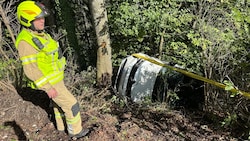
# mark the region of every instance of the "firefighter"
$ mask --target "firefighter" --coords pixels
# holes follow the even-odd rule
[[[57,130],[62,131],[67,131],[70,137],[75,139],[80,138],[86,136],[90,129],[83,129],[82,124],[79,104],[76,99],[69,91],[65,86],[63,79],[64,79],[64,68],[66,64],[65,57],[62,56],[59,50],[60,50],[58,42],[53,39],[49,34],[44,31],[45,21],[45,17],[49,16],[49,12],[44,5],[38,2],[32,1],[23,1],[18,5],[17,10],[17,16],[18,20],[23,27],[21,31],[18,35],[16,41],[16,46],[25,74],[33,83],[32,87],[46,92],[49,98],[53,99],[54,106],[53,106],[56,122]]]

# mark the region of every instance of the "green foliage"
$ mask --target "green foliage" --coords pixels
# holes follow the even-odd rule
[[[11,76],[13,75],[9,72],[13,71],[13,67],[15,66],[19,66],[18,65],[15,60],[11,59],[8,61],[4,60],[0,58],[0,80],[5,79],[11,79],[13,80],[15,76]]]
[[[129,55],[136,52],[149,52],[153,48],[157,48],[154,44],[154,40],[153,36],[155,36],[155,32],[151,37],[149,33],[153,31],[157,26],[152,25],[152,20],[157,20],[157,18],[160,17],[155,15],[160,14],[155,12],[151,15],[152,12],[147,12],[147,9],[142,5],[138,5],[138,1],[120,2],[115,1],[110,3],[114,3],[119,4],[118,7],[111,7],[109,18],[109,22],[115,24],[110,25],[111,27],[111,35],[113,39],[113,45],[112,43],[113,51],[113,55],[120,57],[125,57],[123,56]],[[151,11],[155,9],[148,8]],[[145,4],[149,2],[147,2],[142,3]],[[118,64],[121,62],[117,62]]]
[[[166,0],[156,1],[152,0],[148,1],[136,0],[131,1],[115,2],[111,1],[111,3],[115,3],[117,7],[110,7],[109,21],[114,24],[110,25],[111,27],[111,35],[114,38],[112,46],[114,51],[113,52],[114,58],[119,57],[123,57],[129,55],[133,53],[140,52],[146,53],[152,56],[156,56],[160,54],[159,53],[160,38],[163,37],[164,41],[163,51],[164,55],[163,57],[165,61],[170,61],[189,67],[195,66],[195,70],[199,72],[201,64],[199,60],[200,56],[199,52],[197,52],[195,46],[190,43],[187,36],[190,25],[195,16],[189,11],[191,10],[185,7],[193,1],[188,1],[184,2],[180,1],[170,1]],[[120,36],[118,40],[116,36]],[[115,62],[119,64],[119,61]]]
[[[225,90],[227,91],[231,91],[229,90],[235,89],[235,87],[233,83],[227,80],[226,79],[223,83],[226,85]],[[234,97],[240,93],[231,93],[231,95],[229,96]]]
[[[119,108],[124,108],[126,105],[126,101],[123,99],[122,99],[115,95],[113,95],[111,99],[111,102],[114,103],[114,104],[119,106]]]
[[[225,120],[221,123],[222,125],[223,126],[227,126],[225,127],[233,125],[236,121],[237,119],[237,115],[235,114],[230,114],[232,115],[227,115],[229,116],[224,119]]]
[[[228,1],[217,2],[215,1],[203,1],[197,2],[192,0],[188,1],[174,0],[175,1],[161,0],[152,0],[148,1],[136,0],[129,1],[123,0],[114,1],[110,0],[110,4],[108,9],[109,13],[110,30],[113,41],[112,45],[113,51],[114,64],[119,65],[121,57],[137,52],[141,52],[146,53],[152,56],[159,56],[160,37],[164,37],[163,54],[162,58],[166,61],[170,61],[181,65],[185,67],[189,70],[197,73],[202,74],[206,63],[213,63],[210,60],[218,61],[219,56],[224,56],[220,53],[228,54],[228,52],[234,53],[245,48],[233,45],[236,40],[235,31],[241,31],[238,29],[245,29],[237,34],[242,35],[240,33],[248,31],[247,24],[243,25],[239,24],[239,22],[234,22],[234,18],[238,21],[248,21],[249,17],[247,17],[249,10],[243,13],[238,9],[234,10],[235,15],[230,13]],[[234,24],[244,28],[234,29]],[[238,16],[238,18],[232,17],[234,15]],[[221,58],[226,60],[229,58]],[[209,68],[212,64],[208,64]]]
[[[95,80],[96,73],[96,69],[90,67],[85,71],[78,72],[78,68],[76,64],[73,60],[74,60],[75,59],[71,58],[72,60],[67,60],[68,64],[68,66],[65,71],[65,76],[64,80],[70,91],[76,95],[81,95],[84,93],[88,93],[92,87],[96,84],[96,78]]]
[[[250,0],[241,0],[237,1],[231,0],[223,0],[219,1],[213,0],[170,0],[129,0],[109,0],[109,5],[108,10],[113,52],[113,60],[115,65],[119,65],[122,58],[133,53],[141,52],[156,57],[160,56],[162,60],[175,63],[185,67],[188,71],[193,72],[219,82],[223,82],[227,85],[225,90],[230,90],[234,88],[247,91],[249,90],[250,72],[249,74],[250,66],[249,62],[250,56],[250,31],[249,27],[250,23]],[[236,109],[240,112],[240,107],[232,107],[232,105],[240,105],[240,103],[250,103],[241,99],[239,94],[232,94],[229,96],[225,94],[218,94],[218,91],[214,91],[213,86],[207,88],[205,94],[207,98],[206,107],[213,108],[208,110],[216,110],[220,109],[222,113],[232,115]],[[229,116],[224,123],[225,125],[234,120],[234,116]],[[239,118],[246,119],[247,115],[241,113]],[[250,125],[243,125],[249,129]],[[225,79],[230,80],[230,82],[224,81]],[[162,55],[160,50],[162,46]]]
[[[5,76],[6,69],[5,71],[6,66],[8,66],[8,64],[2,60],[0,60],[0,79],[3,79],[3,76]]]
[[[89,15],[91,14],[89,13],[85,13],[84,9],[85,10],[86,5],[84,3],[80,3],[76,0],[72,1],[62,0],[55,0],[54,3],[56,12],[55,16],[56,16],[57,23],[57,28],[58,32],[59,32],[63,31],[65,36],[64,40],[65,40],[62,44],[63,49],[66,50],[65,48],[70,48],[76,59],[79,66],[79,70],[84,70],[90,65],[96,64],[94,59],[96,58],[95,52],[96,52],[93,48],[94,44],[89,44],[89,41],[84,41],[87,40],[84,36],[87,36],[84,34],[88,34],[88,36],[92,35],[92,32],[88,31],[83,31],[88,29],[86,29],[86,23],[81,23],[83,22],[88,22],[89,19],[86,18],[84,14]],[[91,39],[91,43],[94,41],[95,44],[95,39]],[[78,12],[81,11],[80,13]]]
[[[176,92],[174,91],[168,91],[167,94],[167,99],[166,97],[167,101],[167,104],[171,106],[169,107],[173,107],[173,108],[177,105],[173,104],[177,102],[175,101],[178,101],[180,99]]]
[[[243,83],[245,83],[245,85],[244,85],[237,83],[238,82],[242,83],[242,81],[240,80],[236,82],[237,84],[235,85],[239,85],[243,88],[246,88],[247,83],[249,83],[250,74],[249,73],[250,66],[249,62],[250,56],[250,47],[249,49],[250,42],[249,44],[250,38],[250,8],[249,10],[250,1],[248,0],[246,1],[235,1],[230,4],[230,8],[232,12],[232,16],[234,21],[235,29],[235,35],[236,37],[233,44],[232,45],[235,49],[234,59],[232,63],[231,63],[234,68],[234,72],[236,73],[240,73],[241,71],[241,79],[243,79]]]

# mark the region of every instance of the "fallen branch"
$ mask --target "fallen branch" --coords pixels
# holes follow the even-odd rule
[[[0,88],[6,88],[15,93],[17,93],[17,92],[14,86],[8,83],[1,81],[0,82]]]

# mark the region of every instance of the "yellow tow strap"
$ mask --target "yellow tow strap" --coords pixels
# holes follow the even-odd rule
[[[207,83],[214,85],[221,88],[225,89],[226,85],[212,80],[196,74],[186,71],[182,69],[181,69],[168,65],[167,64],[160,61],[156,59],[150,57],[144,54],[138,53],[134,54],[132,54],[132,56],[142,59],[146,60],[154,64],[156,64],[160,66],[168,68],[177,72],[179,72],[185,75],[195,79],[200,80]],[[238,93],[250,99],[250,93],[239,90],[235,88],[231,88],[233,89],[228,90],[234,93]]]

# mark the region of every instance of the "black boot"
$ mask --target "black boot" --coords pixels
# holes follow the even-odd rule
[[[70,137],[72,140],[76,140],[85,136],[91,131],[87,128],[88,129],[82,129],[81,132],[75,135],[70,135]]]

